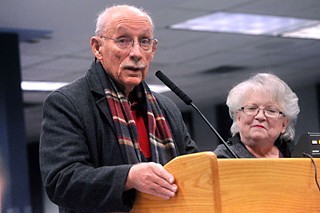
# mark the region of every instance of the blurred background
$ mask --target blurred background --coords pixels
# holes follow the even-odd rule
[[[226,97],[233,85],[258,72],[272,72],[284,80],[298,94],[301,110],[296,127],[296,142],[305,132],[319,132],[320,108],[320,1],[316,0],[187,0],[154,1],[142,0],[121,1],[57,0],[53,1],[43,0],[20,1],[16,0],[1,0],[0,19],[1,48],[0,123],[1,153],[7,174],[6,210],[13,212],[57,212],[57,207],[48,200],[42,188],[38,162],[39,135],[42,116],[42,105],[45,98],[53,89],[70,82],[85,74],[93,59],[89,43],[90,38],[94,33],[97,14],[108,6],[124,3],[144,8],[152,16],[155,26],[155,37],[159,40],[158,48],[146,81],[155,88],[164,86],[154,75],[157,70],[161,70],[189,96],[225,140],[230,136],[229,130],[231,122],[225,103]],[[163,94],[173,99],[181,110],[192,136],[202,151],[212,151],[220,141],[191,107],[186,105],[174,94],[165,88]],[[11,35],[17,35],[17,40],[13,39]],[[44,85],[38,83],[49,83]]]

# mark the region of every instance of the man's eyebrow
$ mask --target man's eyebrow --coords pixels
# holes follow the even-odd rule
[[[122,26],[119,26],[117,27],[115,32],[118,33],[122,34],[126,34],[130,35],[130,29],[129,31],[126,27]],[[153,35],[152,30],[153,29],[146,28],[144,32],[141,33],[141,35],[151,34],[150,35],[152,36]]]

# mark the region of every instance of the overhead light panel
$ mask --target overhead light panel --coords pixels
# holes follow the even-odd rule
[[[53,82],[35,81],[22,81],[21,84],[21,88],[23,91],[42,92],[49,92],[57,89],[68,84],[68,82]],[[168,91],[170,91],[170,89],[164,85],[160,85],[150,84],[149,86],[151,90],[158,93],[162,93]]]
[[[158,93],[163,93],[171,90],[166,86],[164,85],[160,85],[150,84],[148,85],[150,89],[151,90]]]
[[[30,91],[41,92],[52,91],[61,87],[69,83],[65,82],[53,82],[35,81],[22,81],[21,84],[21,89],[24,91]]]
[[[281,36],[285,34],[283,33],[290,32],[292,33],[298,30],[305,29],[312,26],[318,26],[320,22],[319,20],[300,19],[298,18],[286,17],[263,15],[252,14],[242,13],[220,12],[216,12],[211,14],[199,17],[169,26],[173,29],[180,29],[198,31],[222,32],[225,33],[235,33],[251,35],[258,35]],[[309,33],[309,39],[311,37]]]
[[[292,31],[281,34],[281,36],[286,37],[299,38],[316,39],[320,39],[320,23],[313,26],[307,27]]]

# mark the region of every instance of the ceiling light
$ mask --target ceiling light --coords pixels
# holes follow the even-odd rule
[[[163,93],[171,90],[166,86],[164,85],[155,85],[151,84],[149,85],[148,85],[150,89],[151,90],[158,93]]]
[[[286,37],[301,38],[316,39],[320,39],[320,24],[318,24],[316,25],[304,28],[299,29],[294,31],[286,32],[282,34],[281,35],[281,36]]]
[[[232,33],[236,33],[252,35],[263,35],[278,36],[286,32],[295,30],[311,26],[316,24],[320,24],[320,20],[298,19],[299,18],[285,17],[263,15],[240,13],[220,12],[216,12],[211,14],[199,17],[175,24],[170,27],[173,29],[181,29],[199,31],[221,32]]]
[[[68,84],[68,82],[51,82],[33,81],[22,81],[21,84],[21,89],[24,91],[43,92],[49,92],[57,89]],[[162,93],[170,90],[169,88],[164,85],[156,85],[150,84],[149,86],[151,90],[158,93]]]
[[[61,87],[69,83],[65,82],[50,82],[32,81],[22,81],[21,84],[21,89],[24,91],[52,91]]]

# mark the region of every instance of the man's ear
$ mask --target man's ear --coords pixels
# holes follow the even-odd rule
[[[100,42],[100,38],[96,36],[92,36],[94,37],[91,37],[90,42],[91,48],[94,55],[98,60],[101,60],[102,59],[101,48]]]
[[[156,40],[154,41],[155,43],[152,48],[152,58],[153,58],[157,49],[157,47],[158,41]]]

